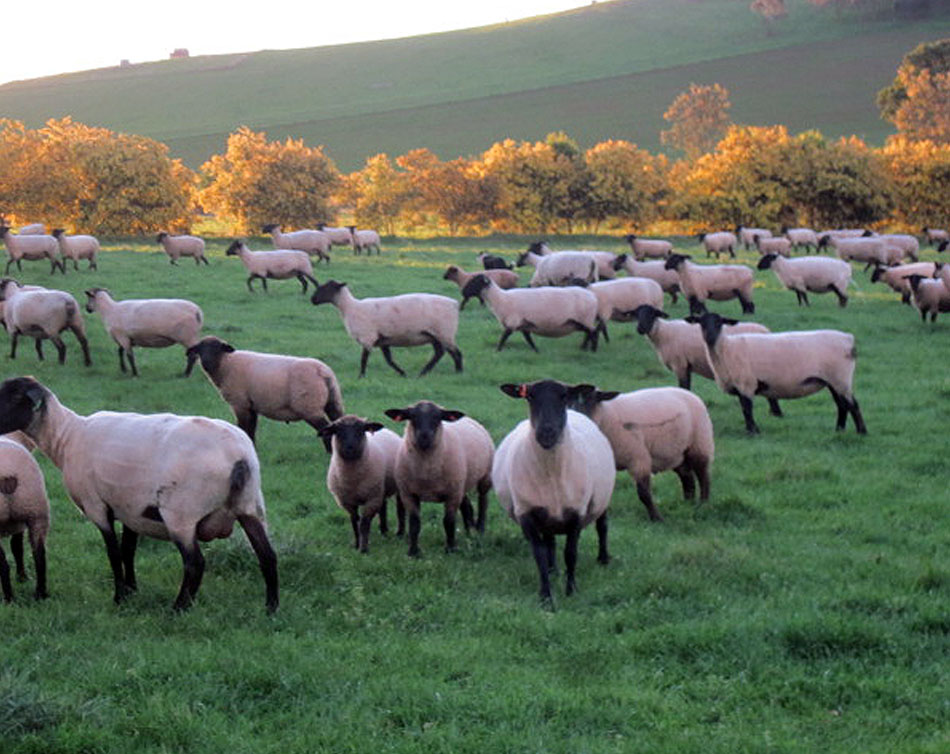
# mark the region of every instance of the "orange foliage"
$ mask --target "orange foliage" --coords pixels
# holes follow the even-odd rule
[[[731,106],[728,95],[728,90],[717,83],[710,85],[699,85],[691,83],[688,91],[682,93],[675,98],[663,117],[672,124],[670,129],[661,132],[661,141],[685,152],[688,159],[695,159],[704,153],[711,151],[717,142],[724,134],[730,123],[728,112]]]
[[[938,144],[928,140],[916,141],[900,135],[890,137],[880,152],[880,156],[893,183],[896,201],[894,219],[907,229],[915,229],[920,226],[943,226],[950,214],[950,192],[936,188],[950,185],[950,144]]]
[[[950,143],[950,72],[933,73],[928,69],[919,70],[908,66],[902,66],[898,71],[897,80],[906,92],[906,97],[898,107],[894,115],[894,123],[901,132],[912,139],[931,140],[940,143]]]

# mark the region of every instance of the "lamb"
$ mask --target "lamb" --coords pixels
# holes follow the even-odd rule
[[[901,249],[903,256],[914,262],[919,261],[919,241],[915,236],[907,234],[884,234],[877,237],[890,246],[895,246]]]
[[[762,270],[771,268],[785,287],[795,292],[799,305],[809,305],[807,292],[821,293],[832,292],[837,296],[840,307],[846,307],[848,300],[846,291],[851,281],[852,271],[850,265],[843,260],[817,256],[807,256],[794,259],[788,259],[773,253],[762,256],[757,268]]]
[[[615,275],[615,271],[613,265],[616,255],[610,252],[604,251],[585,250],[575,251],[554,251],[549,247],[545,241],[533,242],[527,250],[542,256],[555,256],[561,254],[578,254],[583,255],[594,261],[597,267],[598,279],[612,279]]]
[[[96,287],[84,291],[87,296],[86,309],[90,314],[98,310],[106,331],[118,346],[119,367],[122,372],[126,372],[125,359],[127,355],[133,378],[138,374],[132,347],[163,348],[178,343],[187,349],[198,341],[203,321],[203,313],[195,303],[184,299],[128,299],[121,301],[114,300],[108,289]]]
[[[424,501],[442,502],[446,507],[443,519],[446,552],[456,551],[455,524],[456,512],[461,509],[466,532],[474,525],[479,533],[484,532],[487,510],[487,496],[492,484],[491,474],[494,446],[491,436],[483,426],[460,411],[445,409],[430,401],[420,401],[409,407],[388,409],[385,413],[393,421],[408,422],[395,459],[395,478],[399,496],[408,514],[409,557],[420,556],[418,541],[421,526],[420,503]],[[473,489],[478,491],[478,518],[473,521],[473,510],[467,494]]]
[[[312,230],[306,229],[288,233],[281,233],[281,225],[272,223],[262,226],[262,232],[271,234],[275,249],[282,249],[303,251],[312,256],[317,256],[318,260],[323,260],[330,264],[330,257],[331,241],[328,235],[318,230]]]
[[[88,260],[90,270],[97,269],[97,256],[100,250],[99,240],[90,235],[79,235],[67,236],[62,228],[53,229],[52,235],[56,238],[59,245],[60,255],[64,265],[67,258],[72,259],[75,271],[79,269],[78,260]]]
[[[763,237],[757,234],[754,237],[754,245],[761,255],[770,254],[776,254],[788,258],[791,254],[792,245],[789,239],[781,236],[777,237]]]
[[[174,542],[183,559],[183,580],[173,608],[184,611],[194,602],[205,568],[199,542],[230,536],[235,520],[241,524],[256,554],[266,586],[266,608],[272,613],[278,606],[277,559],[267,537],[264,500],[261,492],[259,462],[251,441],[239,428],[220,420],[164,414],[146,415],[105,411],[82,417],[63,405],[51,391],[31,377],[8,378],[0,387],[0,433],[23,430],[61,471],[64,486],[73,501],[102,534],[114,579],[114,602],[119,603],[136,589],[134,558],[139,534]],[[121,546],[114,530],[115,519],[123,524]]]
[[[902,303],[910,305],[911,299],[911,288],[907,277],[913,274],[920,275],[925,278],[933,276],[936,268],[934,262],[918,262],[890,267],[884,267],[880,265],[876,265],[871,277],[871,283],[882,281],[896,292],[900,293]]]
[[[606,326],[606,321],[629,322],[633,318],[632,311],[638,306],[646,304],[662,310],[663,302],[663,290],[655,281],[644,278],[627,277],[623,279],[602,281],[591,284],[585,288],[594,294],[598,302],[599,331],[603,334],[605,341],[609,342]]]
[[[773,237],[772,232],[766,229],[758,228],[751,228],[743,226],[737,226],[734,232],[738,237],[739,241],[746,250],[750,250],[753,246],[757,246],[756,236],[764,240]]]
[[[677,302],[680,289],[679,276],[676,271],[666,269],[664,261],[638,261],[626,254],[621,254],[614,261],[615,270],[625,270],[629,276],[652,279],[659,284],[664,292],[670,295],[672,305]]]
[[[44,223],[32,223],[30,224],[24,225],[18,228],[17,233],[19,235],[42,235],[46,234],[46,228]]]
[[[808,251],[814,250],[817,251],[818,247],[818,236],[816,232],[809,228],[788,228],[783,225],[782,234],[790,240],[793,249],[799,249],[803,247]]]
[[[596,352],[598,332],[600,328],[597,297],[588,290],[581,288],[555,288],[551,287],[503,290],[481,273],[471,280],[461,293],[465,297],[476,296],[487,305],[504,329],[496,348],[500,351],[511,334],[516,331],[521,332],[525,340],[534,351],[538,350],[530,334],[534,333],[546,337],[561,337],[580,330],[585,333],[582,349],[589,347]]]
[[[643,239],[639,238],[634,234],[627,234],[624,239],[629,243],[633,255],[636,260],[641,262],[648,257],[656,259],[665,259],[669,254],[673,253],[673,246],[671,242],[665,240],[653,239]],[[616,260],[614,260],[614,270],[619,269],[616,265]]]
[[[485,252],[479,254],[476,258],[483,266],[483,270],[498,269],[514,270],[514,265],[507,261],[502,257]]]
[[[351,246],[353,242],[352,234],[349,228],[343,227],[329,227],[323,222],[317,224],[317,230],[323,232],[330,238],[331,246],[336,245],[340,245]]]
[[[926,322],[927,314],[931,316],[931,322],[935,322],[939,313],[944,312],[950,312],[950,286],[943,280],[926,279],[919,275],[913,274],[906,277],[910,284],[912,292],[912,303],[921,315],[921,320]]]
[[[519,275],[511,269],[488,269],[481,273],[467,272],[455,265],[449,265],[442,279],[454,281],[461,291],[477,274],[484,274],[492,280],[501,288],[506,290],[517,287],[519,282]],[[470,297],[464,297],[460,306],[460,311],[464,308]]]
[[[530,418],[519,423],[502,441],[496,451],[492,468],[492,482],[501,505],[518,525],[531,545],[539,575],[541,600],[553,606],[549,575],[556,568],[555,535],[565,534],[566,595],[571,595],[576,589],[575,573],[580,532],[591,522],[595,522],[599,541],[598,562],[605,566],[609,561],[607,512],[616,479],[616,463],[609,441],[591,419],[568,407],[594,388],[590,385],[566,385],[551,379],[525,384],[504,384],[499,387],[508,396],[528,400]]]
[[[865,263],[865,271],[876,264],[888,266],[899,265],[903,257],[903,250],[899,247],[891,245],[878,237],[836,237],[826,234],[819,239],[819,250],[829,245],[834,247],[839,258],[845,261],[856,261]]]
[[[340,386],[332,369],[318,359],[269,354],[235,349],[232,345],[214,336],[206,336],[187,349],[185,375],[189,376],[196,361],[200,359],[202,369],[231,408],[240,427],[254,442],[258,415],[284,422],[305,421],[318,431],[343,415],[343,404]]]
[[[738,242],[735,234],[727,231],[710,233],[699,233],[698,240],[703,244],[707,257],[713,254],[718,258],[720,254],[728,252],[731,257],[735,258],[735,250],[738,246]]]
[[[647,336],[660,362],[676,376],[680,387],[687,390],[691,389],[691,377],[693,373],[711,380],[715,378],[709,361],[699,325],[682,319],[668,319],[668,315],[659,309],[648,305],[641,305],[632,312],[637,321],[637,332]],[[753,322],[739,322],[733,325],[725,325],[723,329],[727,334],[738,333],[766,333],[770,330],[763,325]]]
[[[309,255],[305,251],[292,250],[250,251],[242,240],[234,240],[226,250],[226,256],[238,256],[249,273],[246,283],[248,290],[253,293],[252,280],[259,279],[265,292],[267,291],[267,279],[287,279],[296,277],[302,286],[302,293],[306,293],[308,279],[316,289],[320,285],[313,275],[313,269]]]
[[[313,305],[331,303],[339,309],[347,333],[362,346],[360,377],[364,377],[371,348],[379,347],[388,365],[403,377],[405,373],[393,360],[390,347],[405,347],[431,344],[434,351],[432,358],[422,369],[419,376],[427,374],[447,351],[455,363],[456,372],[463,371],[462,354],[456,343],[459,311],[459,304],[451,298],[428,293],[412,293],[389,297],[357,299],[350,292],[346,283],[331,280],[317,288],[311,298]]]
[[[562,286],[567,284],[575,278],[590,282],[600,280],[596,262],[587,255],[581,252],[560,252],[544,256],[530,250],[519,255],[516,263],[518,267],[529,265],[536,269],[529,282],[529,286],[533,287],[550,286]]]
[[[743,265],[696,265],[690,261],[691,257],[687,255],[672,254],[665,263],[666,269],[677,271],[680,281],[680,288],[694,311],[708,299],[722,301],[738,298],[744,313],[754,313],[755,309],[752,299],[752,290],[754,282],[754,271]]]
[[[758,435],[759,429],[753,418],[752,403],[754,396],[761,395],[775,400],[801,398],[828,387],[838,409],[836,429],[844,430],[849,412],[859,434],[865,434],[867,430],[853,390],[853,378],[856,362],[855,337],[849,333],[833,330],[797,331],[761,334],[724,334],[721,327],[730,321],[712,312],[706,312],[698,319],[717,384],[722,391],[738,396],[748,433]]]
[[[378,256],[381,251],[381,241],[378,232],[374,230],[357,230],[356,226],[349,226],[352,239],[352,245],[355,253],[360,254],[364,249],[369,255],[374,248]]]
[[[205,255],[205,243],[203,239],[190,235],[172,235],[163,231],[156,236],[156,243],[160,244],[170,259],[170,264],[177,265],[180,257],[193,257],[197,266],[202,262],[206,265],[210,264]]]
[[[0,299],[3,303],[3,318],[6,329],[11,338],[10,359],[15,358],[19,335],[24,335],[34,338],[36,354],[43,361],[42,340],[49,338],[54,344],[58,353],[58,363],[65,364],[66,348],[60,336],[63,331],[68,329],[74,334],[82,349],[85,366],[91,366],[91,361],[85,327],[78,304],[74,297],[65,291],[29,288],[29,290],[19,284],[15,279],[5,278],[0,281]]]
[[[42,472],[29,450],[19,443],[6,437],[0,437],[0,534],[11,534],[10,547],[15,564],[17,580],[23,582],[27,580],[24,559],[24,531],[28,532],[36,577],[34,598],[38,600],[48,598],[45,545],[50,523],[50,507]],[[13,594],[9,568],[3,549],[0,544],[0,585],[5,602],[13,601]]]
[[[65,264],[59,256],[59,246],[55,238],[49,235],[31,234],[22,236],[13,234],[8,226],[0,224],[0,237],[4,241],[9,257],[4,274],[8,273],[12,264],[16,263],[18,271],[22,271],[22,260],[25,259],[33,261],[45,258],[51,262],[51,274],[55,273],[58,267],[65,275]]]
[[[404,525],[404,509],[398,495],[395,477],[395,459],[402,442],[398,435],[377,422],[369,422],[353,415],[345,415],[318,431],[331,457],[326,479],[327,486],[339,506],[349,514],[354,536],[354,546],[362,553],[368,553],[370,528],[373,517],[380,515],[379,527],[381,535],[388,533],[387,514],[387,498],[397,495],[398,536],[402,536]]]
[[[921,231],[923,233],[931,247],[935,246],[939,242],[945,242],[950,241],[950,232],[944,229],[930,228],[924,226]],[[22,228],[20,232],[22,233]]]
[[[607,438],[614,454],[617,471],[626,469],[636,484],[637,492],[652,521],[663,521],[653,501],[650,483],[651,475],[672,469],[679,475],[685,499],[692,500],[695,496],[694,475],[699,484],[701,501],[708,501],[710,488],[709,469],[714,457],[713,426],[706,407],[700,398],[686,390],[674,387],[644,388],[629,393],[590,391],[580,400],[579,409],[592,419]]]

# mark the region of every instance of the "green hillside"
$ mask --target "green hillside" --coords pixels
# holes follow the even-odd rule
[[[398,154],[417,146],[430,146],[444,158],[479,152],[502,137],[537,138],[554,129],[565,129],[585,145],[607,137],[632,139],[649,148],[657,149],[663,109],[690,81],[723,83],[731,90],[735,120],[753,123],[785,122],[794,129],[817,127],[831,135],[855,132],[880,142],[889,130],[877,117],[873,94],[890,79],[903,53],[920,41],[950,35],[950,11],[921,23],[839,20],[800,1],[788,2],[790,12],[772,37],[766,35],[760,19],[736,0],[630,0],[597,4],[569,12],[503,25],[387,41],[305,49],[202,57],[104,69],[9,84],[0,87],[0,113],[37,126],[50,117],[69,115],[82,122],[150,136],[167,143],[193,167],[221,148],[228,133],[243,123],[276,136],[294,135],[325,145],[343,170],[358,167],[366,156],[382,151]]]

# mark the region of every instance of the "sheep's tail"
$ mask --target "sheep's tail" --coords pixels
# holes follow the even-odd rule
[[[240,459],[233,465],[230,476],[230,487],[229,491],[228,504],[231,505],[247,484],[251,477],[251,470],[249,465],[246,460]]]
[[[325,408],[325,412],[331,421],[334,421],[342,416],[344,412],[343,407],[342,394],[337,380],[332,375],[328,375],[323,378],[328,391],[328,398]]]

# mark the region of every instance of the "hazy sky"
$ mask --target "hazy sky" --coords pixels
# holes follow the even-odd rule
[[[370,0],[344,0],[336,2],[306,2],[282,0],[248,3],[213,0],[161,0],[149,3],[132,0],[48,0],[34,4],[23,0],[8,0],[3,3],[3,40],[0,44],[0,83],[66,72],[117,65],[125,57],[133,63],[166,59],[171,50],[184,46],[193,55],[307,47],[398,37],[491,24],[585,5],[584,0],[409,0],[381,2]]]

